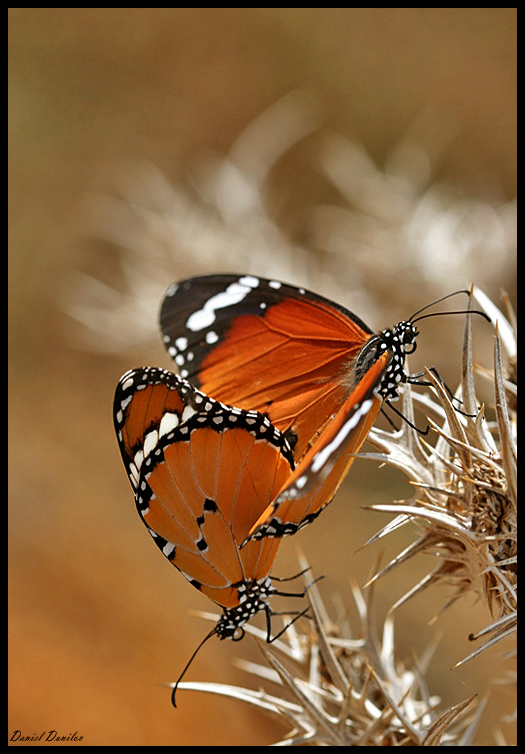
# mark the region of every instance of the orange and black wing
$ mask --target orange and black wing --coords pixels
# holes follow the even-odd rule
[[[354,369],[356,359],[363,347],[374,335],[365,323],[345,308],[311,292],[275,281],[246,275],[214,275],[191,278],[172,285],[166,292],[161,308],[160,321],[164,344],[183,376],[209,395],[228,404],[267,413],[275,426],[295,442],[294,455],[299,460],[313,442],[319,430],[343,405],[357,381]]]
[[[114,403],[114,421],[122,457],[133,488],[138,512],[158,547],[195,587],[225,609],[239,605],[239,586],[262,581],[268,575],[277,552],[278,540],[252,541],[240,551],[240,546],[264,510],[269,506],[292,473],[293,457],[284,435],[261,413],[229,407],[208,397],[178,375],[156,368],[142,368],[127,372],[118,383]]]
[[[293,534],[314,520],[331,501],[371,428],[381,407],[382,399],[379,393],[381,382],[391,358],[386,352],[369,369],[336,415],[329,422],[287,480],[276,497],[255,523],[246,541],[268,537],[280,537]]]

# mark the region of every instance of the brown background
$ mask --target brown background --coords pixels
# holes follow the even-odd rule
[[[325,125],[359,142],[379,165],[420,118],[426,123],[420,143],[435,159],[432,174],[468,194],[502,204],[515,196],[515,9],[196,9],[10,9],[10,427],[10,693],[9,728],[30,736],[52,728],[65,736],[78,731],[86,745],[260,745],[274,742],[284,730],[235,702],[183,691],[176,712],[160,683],[174,679],[208,625],[188,612],[210,607],[160,556],[139,523],[112,432],[111,405],[116,379],[129,367],[147,363],[169,366],[154,330],[155,304],[143,314],[152,323],[151,338],[132,347],[97,350],[68,314],[81,271],[123,286],[120,264],[127,251],[97,238],[86,216],[86,197],[114,189],[137,159],[158,166],[173,183],[209,149],[223,155],[253,119],[290,92],[302,87],[318,97]],[[363,584],[376,552],[355,552],[385,519],[358,507],[409,495],[401,478],[357,462],[337,504],[298,539],[317,572],[328,573],[322,589],[328,603],[333,590],[346,595],[350,572]],[[465,634],[486,624],[488,615],[471,601],[438,619],[443,641],[430,673],[431,690],[450,704],[485,690],[501,665],[496,651],[456,672],[449,668],[470,650]],[[295,241],[308,242],[304,218],[310,202],[327,199],[300,151],[278,173],[274,187],[278,220]],[[241,645],[210,642],[195,662],[188,678],[259,685],[231,663],[236,656],[258,657],[250,639]],[[427,623],[447,595],[441,590],[402,609],[397,622],[400,658],[422,651],[433,634]],[[379,276],[367,281],[381,301],[380,325],[391,324],[429,301],[413,279],[407,294]],[[497,721],[511,709],[512,695],[495,686],[479,742],[489,745],[497,725],[512,739],[512,729]],[[378,588],[379,615],[425,571],[423,563],[382,581]],[[215,256],[212,270],[197,256],[194,266],[187,246],[162,277],[159,290],[181,275],[231,268]],[[275,571],[285,574],[297,570],[294,541],[286,541]],[[493,296],[504,286],[513,294],[514,278],[502,267],[501,275],[485,282]],[[439,362],[439,343],[432,339],[425,356]],[[279,274],[261,258],[259,273]],[[409,542],[407,531],[396,545]]]

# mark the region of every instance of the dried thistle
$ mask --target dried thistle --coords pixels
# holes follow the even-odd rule
[[[248,703],[284,724],[290,732],[275,745],[362,746],[471,745],[483,705],[473,706],[474,696],[446,709],[440,708],[440,699],[431,694],[425,681],[425,673],[435,647],[429,647],[423,658],[414,661],[412,666],[396,661],[394,651],[394,623],[391,615],[384,621],[382,636],[378,636],[373,617],[373,588],[367,589],[366,598],[355,584],[352,589],[359,625],[354,631],[346,618],[335,624],[330,621],[316,587],[311,587],[308,592],[313,621],[304,622],[302,633],[295,623],[285,634],[287,642],[279,641],[269,647],[262,641],[264,634],[252,625],[246,629],[260,639],[258,643],[267,665],[241,662],[239,666],[258,677],[278,684],[278,695],[224,684],[182,682],[179,689],[197,690],[229,697]]]
[[[415,404],[424,411],[439,439],[433,447],[405,422],[397,433],[373,429],[368,439],[382,451],[362,456],[396,466],[406,474],[416,489],[413,499],[400,504],[378,505],[373,509],[397,513],[397,517],[369,541],[374,541],[410,521],[416,521],[421,532],[417,539],[378,573],[375,579],[418,553],[429,553],[437,556],[435,569],[400,599],[394,608],[434,584],[443,582],[453,587],[450,604],[464,594],[472,594],[484,600],[495,620],[481,632],[469,636],[472,640],[483,637],[487,640],[463,661],[470,659],[499,640],[515,632],[517,623],[517,503],[516,476],[517,464],[515,440],[516,412],[514,408],[515,384],[504,377],[499,330],[504,327],[506,352],[512,364],[515,357],[515,341],[509,337],[509,324],[480,291],[474,291],[475,298],[492,316],[495,324],[494,367],[490,375],[494,391],[495,421],[487,422],[484,408],[477,399],[472,344],[472,317],[468,315],[464,332],[462,379],[456,397],[461,397],[462,413],[458,412],[440,381],[428,370],[427,375],[433,389],[432,395],[418,395],[405,388],[403,410],[408,418],[413,418]]]

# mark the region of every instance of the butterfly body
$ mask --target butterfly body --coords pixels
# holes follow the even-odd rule
[[[225,608],[215,627],[215,632],[219,639],[229,638],[238,641],[244,635],[243,626],[256,614],[261,611],[266,611],[268,617],[272,616],[267,598],[279,592],[272,584],[269,577],[257,581],[243,582],[238,586],[237,593],[239,604],[231,608]]]

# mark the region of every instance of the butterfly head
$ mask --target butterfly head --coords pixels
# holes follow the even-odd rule
[[[268,597],[276,591],[268,577],[260,581],[243,582],[238,587],[239,604],[231,608],[225,608],[215,627],[214,632],[221,640],[228,638],[234,641],[242,640],[245,632],[243,626],[259,611],[268,609]]]
[[[398,384],[407,380],[404,368],[406,356],[414,352],[417,346],[416,339],[420,332],[411,321],[401,321],[394,328],[382,330],[378,340],[378,353],[390,352],[391,359],[382,381],[380,391],[381,396],[386,400],[395,400],[398,396]]]

